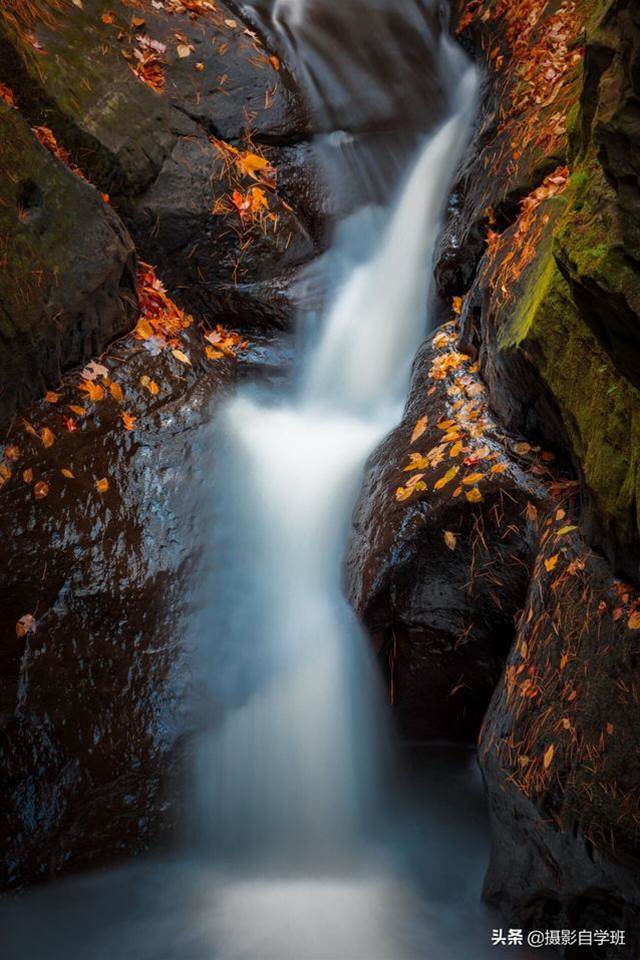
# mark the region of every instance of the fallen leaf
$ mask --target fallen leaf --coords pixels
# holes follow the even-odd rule
[[[49,485],[45,482],[41,481],[36,483],[33,489],[34,491],[35,498],[39,500],[44,498],[48,496],[49,490]]]
[[[567,534],[577,529],[577,526],[572,525],[564,526],[557,531],[557,536],[562,536]]]
[[[225,355],[222,351],[218,350],[211,346],[207,345],[205,348],[205,353],[208,359],[215,360],[223,359]]]
[[[62,468],[61,472],[63,476],[64,476],[69,479],[75,479],[75,477],[73,473],[70,469],[66,468]]]
[[[545,770],[548,769],[553,759],[555,749],[553,744],[551,744],[546,751],[543,758],[543,766]]]
[[[104,365],[100,364],[95,361],[91,361],[83,370],[81,374],[82,378],[89,381],[95,380],[99,377],[108,377],[108,370]]]
[[[156,381],[155,381],[148,376],[143,374],[140,379],[140,384],[146,389],[153,395],[158,395],[160,388]]]
[[[193,48],[189,45],[184,43],[177,44],[177,51],[178,57],[182,59],[186,58],[190,56]]]
[[[459,467],[455,466],[449,469],[434,485],[434,490],[440,490],[452,480],[453,480],[459,471]]]
[[[416,421],[410,440],[411,445],[424,434],[428,425],[428,416],[424,416]]]
[[[109,381],[109,389],[112,396],[119,403],[123,402],[124,398],[124,393],[122,387],[118,383],[113,381]]]
[[[54,404],[58,402],[60,398],[60,394],[53,391],[47,391],[44,398],[46,402]]]
[[[178,349],[172,349],[171,353],[178,361],[182,363],[191,365],[191,362],[189,358],[185,353]]]
[[[70,410],[80,416],[85,414],[85,408],[79,405],[69,404],[68,407]]]
[[[628,620],[628,628],[632,630],[636,630],[640,629],[640,610],[634,610],[631,614]]]
[[[120,416],[124,427],[128,432],[134,429],[137,417],[131,414],[126,412],[122,412]]]
[[[607,723],[606,728],[607,733],[608,735],[612,735],[614,731],[614,725],[610,723]]]
[[[521,442],[515,444],[513,448],[514,452],[519,455],[525,455],[531,452],[531,445],[525,442]]]
[[[24,482],[28,484],[31,484],[33,480],[33,470],[30,468],[28,468],[23,471],[22,477]]]
[[[444,539],[445,543],[450,550],[455,551],[457,544],[457,536],[453,532],[445,530],[444,533]]]
[[[468,502],[476,503],[478,502],[482,502],[484,498],[481,492],[478,487],[474,487],[469,491],[467,491],[465,495]]]
[[[88,395],[89,399],[96,401],[102,400],[104,397],[104,388],[100,385],[90,380],[83,380],[80,385],[80,389]]]
[[[552,572],[555,568],[558,562],[559,554],[555,554],[549,558],[544,561],[544,565],[547,572]]]
[[[14,445],[6,446],[5,452],[4,452],[7,459],[14,462],[18,460],[20,455],[20,451],[18,447]]]
[[[95,484],[96,490],[100,493],[106,492],[109,488],[109,482],[107,478],[103,478],[98,480]]]
[[[480,473],[473,473],[463,478],[462,483],[469,486],[474,485],[484,477],[484,474]]]
[[[25,614],[16,622],[16,634],[19,639],[29,633],[35,633],[37,628],[37,623],[32,614]]]
[[[47,448],[51,447],[55,442],[55,436],[49,428],[46,427],[42,429],[40,437],[44,447]]]

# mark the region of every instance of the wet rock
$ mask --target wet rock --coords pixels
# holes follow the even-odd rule
[[[66,378],[57,402],[44,402],[24,411],[24,422],[14,427],[4,454],[12,474],[0,491],[0,530],[1,554],[0,759],[4,812],[0,833],[4,854],[0,884],[14,886],[140,851],[170,833],[177,816],[177,779],[181,774],[180,743],[191,723],[185,710],[190,679],[185,625],[204,531],[201,506],[208,493],[211,410],[235,377],[234,360],[207,361],[200,334],[193,327],[181,334],[181,345],[192,364],[181,362],[168,351],[155,355],[130,336],[101,359],[109,378],[94,381],[106,391],[101,400],[88,400],[77,377]]]
[[[136,312],[135,255],[132,240],[116,214],[90,185],[83,182],[44,149],[16,110],[0,104],[0,165],[2,169],[0,227],[3,268],[0,272],[0,299],[2,303],[2,320],[0,328],[0,362],[3,370],[0,397],[0,420],[6,423],[18,408],[57,384],[63,372],[101,351],[107,342],[131,327]]]
[[[348,596],[388,661],[391,695],[402,733],[413,738],[474,740],[513,639],[513,616],[520,609],[528,584],[533,544],[526,507],[545,497],[544,488],[509,449],[507,436],[487,410],[486,393],[471,362],[455,351],[456,333],[449,324],[424,346],[416,361],[409,401],[402,422],[375,453],[367,468],[363,491],[355,511],[346,564]],[[415,425],[424,425],[424,431],[411,443]],[[451,357],[451,371],[440,377]]]
[[[489,797],[492,826],[492,856],[485,884],[485,897],[499,906],[512,922],[532,928],[625,929],[627,945],[591,951],[582,949],[574,955],[624,957],[637,950],[640,897],[638,874],[640,851],[638,792],[640,769],[636,747],[639,733],[636,704],[637,632],[630,617],[635,602],[633,588],[613,579],[606,562],[590,551],[569,518],[540,515],[541,545],[505,674],[492,700],[480,739],[480,758]]]
[[[297,143],[306,133],[306,119],[301,99],[285,67],[235,13],[219,2],[209,14],[179,13],[174,3],[147,8],[142,16],[133,8],[112,9],[107,0],[89,0],[80,7],[71,6],[49,23],[39,23],[33,32],[38,48],[0,18],[0,45],[6,70],[0,66],[0,73],[16,94],[20,108],[32,122],[47,123],[89,178],[108,195],[130,230],[142,259],[155,264],[187,308],[205,315],[215,313],[230,299],[229,288],[239,281],[247,284],[280,277],[283,284],[290,268],[312,258],[320,228],[307,200],[309,175],[298,162],[296,184],[290,179],[281,200],[276,182],[261,185],[264,214],[247,224],[234,207],[233,191],[246,195],[259,183],[238,171],[211,141],[252,151],[264,144],[277,178],[281,144]],[[241,297],[234,308],[234,318],[250,324],[256,320],[242,311]],[[282,321],[265,309],[259,320],[265,323]],[[301,215],[295,213],[300,195]]]

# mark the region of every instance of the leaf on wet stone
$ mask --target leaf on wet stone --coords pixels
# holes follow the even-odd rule
[[[532,448],[531,445],[525,442],[521,442],[515,444],[513,448],[514,452],[519,455],[523,456],[531,452]]]
[[[47,391],[44,398],[46,402],[53,404],[57,404],[60,398],[60,394],[53,391]]]
[[[93,381],[100,377],[108,377],[109,370],[104,365],[100,364],[95,361],[91,361],[82,371],[81,375],[84,380]]]
[[[14,445],[10,445],[5,448],[4,454],[8,460],[13,461],[17,461],[20,455],[20,451],[18,447]]]
[[[127,412],[123,411],[120,415],[124,427],[128,432],[134,429],[137,419],[137,417]]]
[[[640,629],[640,610],[634,610],[630,615],[627,624],[628,628],[632,630],[636,630]]]
[[[428,416],[424,416],[416,421],[410,440],[411,444],[415,443],[425,432],[427,428],[428,424]]]
[[[485,474],[477,472],[468,475],[462,479],[462,483],[465,485],[470,486],[474,485],[478,482],[483,479],[484,475]]]
[[[41,432],[40,438],[44,447],[47,448],[51,447],[55,442],[55,436],[51,430],[47,427],[44,427]]]
[[[455,478],[459,471],[459,467],[455,466],[449,469],[434,485],[434,490],[440,490]]]
[[[456,534],[450,531],[445,530],[443,535],[445,543],[448,548],[453,551],[456,549],[457,543],[457,538]]]
[[[558,562],[559,558],[559,554],[555,554],[549,558],[544,561],[544,565],[547,572],[552,572],[555,568]]]
[[[109,380],[108,383],[109,390],[113,398],[119,403],[123,402],[124,398],[124,392],[121,386],[117,382]]]
[[[37,628],[37,622],[32,614],[25,614],[16,622],[16,634],[18,638],[20,638],[30,633],[35,633]]]
[[[482,502],[484,498],[481,492],[478,487],[474,487],[465,493],[466,498],[468,502],[475,503]]]
[[[557,536],[563,536],[577,529],[577,526],[573,525],[564,526],[557,531]]]
[[[551,764],[554,756],[555,748],[552,743],[547,749],[544,754],[543,761],[543,766],[546,771]]]
[[[62,468],[61,472],[63,476],[69,479],[75,479],[75,476],[71,470],[67,468]]]
[[[159,393],[160,388],[156,381],[152,379],[147,375],[144,375],[140,377],[140,384],[151,394],[155,396]]]
[[[33,482],[33,470],[30,468],[28,468],[23,471],[22,478],[25,483],[30,484]]]
[[[187,355],[182,351],[178,349],[172,349],[171,352],[175,359],[177,359],[180,363],[185,364],[191,365],[191,361]]]
[[[79,389],[86,393],[91,401],[98,401],[104,399],[104,389],[101,385],[89,380],[83,380],[80,384]]]
[[[177,53],[179,58],[184,59],[190,57],[193,50],[193,47],[190,45],[185,43],[181,43],[177,45]]]
[[[36,499],[40,500],[46,498],[49,493],[49,485],[43,481],[38,481],[34,486],[33,491]]]
[[[109,482],[107,478],[102,478],[96,481],[95,486],[96,490],[100,493],[105,493],[109,488]]]

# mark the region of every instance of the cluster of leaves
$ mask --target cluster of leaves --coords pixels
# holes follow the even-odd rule
[[[494,71],[507,73],[503,87],[499,132],[507,131],[511,139],[516,161],[531,143],[551,153],[566,129],[566,111],[561,109],[547,118],[544,124],[539,123],[540,111],[558,101],[568,77],[583,58],[584,50],[578,43],[582,21],[575,0],[565,0],[557,7],[548,0],[469,0],[464,4],[458,27],[459,33],[474,23],[485,24],[491,22],[497,26],[499,40],[493,41],[486,52]]]
[[[517,641],[504,675],[503,703],[518,735],[483,735],[483,749],[496,751],[508,779],[528,798],[543,803],[554,777],[566,798],[584,790],[590,806],[596,790],[605,794],[618,823],[630,816],[640,828],[640,809],[637,798],[606,779],[607,753],[620,721],[640,704],[640,694],[633,679],[625,675],[627,663],[635,658],[636,633],[640,628],[640,598],[629,585],[613,578],[605,589],[594,587],[592,558],[570,516],[576,507],[577,483],[554,483],[550,490],[557,505],[544,515],[530,502],[527,507],[528,520],[539,536],[540,550],[534,572],[535,584],[517,624]],[[600,659],[594,672],[594,682],[610,684],[609,707],[613,715],[604,717],[591,709],[590,688],[593,657]],[[612,843],[612,837],[603,836],[601,810],[590,825],[586,816],[583,829],[594,843],[598,831],[601,840]]]
[[[402,502],[430,489],[434,492],[442,491],[455,499],[464,493],[468,502],[477,503],[483,500],[482,483],[487,477],[504,471],[507,466],[499,461],[501,449],[487,440],[485,433],[488,423],[486,416],[486,391],[477,376],[478,368],[469,357],[457,350],[457,330],[454,322],[450,322],[434,337],[433,345],[438,352],[431,365],[428,377],[433,381],[446,381],[448,415],[432,426],[438,431],[437,439],[426,452],[410,452],[404,471],[411,474],[409,480],[395,491],[395,500]],[[409,445],[414,446],[426,435],[433,437],[433,431],[429,430],[428,417],[424,416],[415,423]],[[445,535],[445,540],[451,549],[455,549],[455,540]],[[429,393],[435,392],[436,386],[431,386]]]
[[[542,181],[542,184],[521,200],[519,215],[514,226],[503,234],[496,233],[490,226],[487,232],[487,261],[485,272],[492,270],[489,282],[492,289],[497,289],[501,298],[506,299],[509,294],[509,287],[519,279],[525,269],[534,259],[540,238],[550,217],[545,212],[539,215],[538,210],[543,202],[561,194],[566,188],[569,178],[569,168],[563,165],[558,167]]]
[[[220,179],[226,181],[229,191],[227,195],[216,200],[212,211],[213,215],[227,215],[235,211],[238,215],[242,232],[248,229],[255,228],[264,233],[270,225],[277,226],[279,216],[270,209],[269,193],[275,191],[277,176],[276,171],[262,152],[258,151],[251,141],[250,134],[246,134],[247,149],[242,150],[216,137],[209,138],[213,147],[221,161]]]

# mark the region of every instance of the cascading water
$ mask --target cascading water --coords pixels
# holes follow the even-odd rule
[[[211,694],[223,713],[197,750],[198,841],[247,869],[333,868],[363,856],[363,831],[372,824],[385,791],[377,685],[364,638],[341,593],[340,572],[347,526],[366,457],[398,419],[407,389],[411,362],[425,332],[431,258],[449,181],[465,142],[475,84],[473,68],[457,73],[457,61],[450,64],[456,80],[455,112],[423,145],[402,189],[388,212],[388,222],[369,256],[346,276],[304,357],[295,392],[281,403],[254,390],[242,392],[229,404],[219,424],[224,476],[217,478],[218,528],[232,532],[217,548],[222,571],[214,582],[211,608],[216,629],[203,630],[215,639],[217,682]]]

